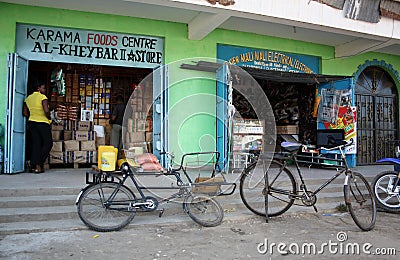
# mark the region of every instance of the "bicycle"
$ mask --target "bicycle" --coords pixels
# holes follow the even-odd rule
[[[165,153],[170,159],[168,168],[164,171],[151,173],[147,172],[141,174],[160,176],[171,176],[176,179],[176,186],[172,187],[147,187],[141,186],[135,176],[140,174],[137,167],[133,167],[129,160],[122,164],[120,171],[109,172],[97,171],[86,172],[86,180],[87,186],[83,188],[77,197],[76,202],[79,217],[87,227],[93,230],[102,232],[115,231],[119,230],[128,225],[133,219],[137,211],[145,211],[143,212],[155,211],[161,204],[182,198],[183,211],[193,220],[200,225],[207,227],[211,227],[219,225],[222,221],[224,216],[222,207],[215,199],[208,194],[197,193],[195,189],[200,190],[207,187],[215,187],[218,191],[211,195],[229,195],[233,193],[236,187],[235,183],[226,183],[224,180],[219,182],[197,183],[192,181],[184,166],[185,159],[189,156],[196,156],[208,154],[216,154],[216,161],[218,163],[219,152],[201,152],[183,154],[180,166],[174,169],[173,163],[174,157],[172,153]],[[167,198],[159,200],[152,196],[146,196],[143,191],[148,189],[178,189],[178,191]],[[130,179],[139,194],[138,199],[130,188],[125,185],[127,179]],[[232,185],[233,190],[229,193],[221,192],[221,185]],[[216,171],[215,163],[212,171],[211,178],[215,177]],[[181,171],[188,181],[184,182],[181,176]],[[165,209],[161,209],[159,215],[161,217]]]
[[[317,194],[342,174],[345,173],[344,188],[344,200],[351,215],[357,226],[364,231],[368,231],[374,228],[376,220],[376,207],[371,188],[367,181],[361,174],[350,169],[345,159],[344,148],[352,143],[344,143],[331,148],[326,148],[322,147],[319,149],[328,151],[333,150],[339,150],[341,158],[339,161],[344,164],[344,169],[339,171],[330,179],[313,191],[308,190],[300,169],[297,154],[302,145],[297,143],[283,142],[281,147],[288,153],[284,157],[274,156],[267,170],[261,169],[264,167],[257,167],[257,161],[243,171],[240,181],[240,196],[245,205],[249,210],[258,215],[270,217],[279,216],[288,210],[292,205],[313,206],[317,213],[316,203],[317,199]],[[294,162],[300,179],[299,189],[295,177],[287,166],[289,161]],[[295,203],[295,201],[301,201],[301,203]],[[278,162],[279,158],[283,162]],[[264,184],[269,182],[269,186]],[[333,160],[329,158],[324,159]]]
[[[372,183],[372,187],[374,196],[378,206],[388,212],[395,213],[400,212],[400,172],[395,170],[396,171],[385,171],[378,174],[374,179]],[[400,166],[400,159],[396,158],[384,158],[376,161],[380,163],[385,163],[389,162]]]

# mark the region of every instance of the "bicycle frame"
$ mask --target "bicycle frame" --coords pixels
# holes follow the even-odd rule
[[[108,205],[111,200],[111,205],[126,205],[126,203],[122,204],[122,203],[115,202],[113,201],[120,187],[124,185],[127,179],[129,178],[140,195],[140,201],[130,205],[139,210],[142,206],[146,206],[149,202],[145,202],[148,197],[144,194],[143,190],[152,189],[179,189],[179,191],[173,194],[169,197],[161,200],[157,200],[158,204],[162,204],[170,201],[175,198],[179,198],[181,195],[185,194],[185,189],[186,189],[192,186],[189,184],[185,185],[185,184],[180,176],[179,171],[173,169],[172,172],[162,174],[165,175],[170,175],[175,176],[177,183],[177,187],[147,187],[139,185],[139,183],[136,179],[134,175],[135,173],[131,170],[123,173],[121,178],[114,173],[106,173],[104,178],[106,181],[99,181],[99,183],[107,183],[107,178],[111,178],[111,182],[115,182],[114,178],[118,179],[118,186],[111,194],[104,203]],[[161,175],[158,173],[146,173],[147,176],[152,175]]]
[[[214,177],[216,173],[216,169],[219,159],[219,152],[197,152],[195,153],[188,153],[183,155],[180,164],[178,168],[173,168],[172,161],[166,172],[148,172],[144,173],[136,172],[136,169],[128,165],[127,164],[125,170],[110,172],[86,172],[86,183],[91,184],[112,182],[116,182],[118,185],[105,202],[106,206],[108,201],[113,201],[119,188],[124,185],[127,179],[129,178],[140,195],[139,202],[135,203],[135,208],[140,208],[141,206],[145,206],[150,202],[146,201],[149,197],[145,195],[143,191],[146,190],[158,189],[169,190],[178,189],[179,191],[166,198],[157,201],[158,204],[162,204],[172,200],[173,199],[178,198],[185,194],[190,193],[190,189],[195,186],[203,186],[230,185],[232,188],[229,193],[221,193],[217,195],[231,195],[235,191],[236,183],[194,183],[190,177],[184,166],[185,157],[196,155],[200,155],[215,154],[216,160],[210,177]],[[176,180],[176,186],[162,187],[164,186],[141,186],[134,175],[155,176],[174,176]],[[181,176],[181,172],[183,173],[187,181],[185,183]],[[76,202],[78,202],[79,198],[83,193],[84,189],[83,189],[78,196]],[[93,175],[92,180],[90,180],[89,174]],[[114,201],[112,204],[117,205]],[[122,174],[122,178],[118,175]],[[116,178],[119,181],[115,181]]]
[[[301,183],[300,186],[300,191],[304,191],[300,194],[298,193],[294,195],[293,193],[285,190],[277,189],[270,187],[271,190],[278,193],[291,196],[292,198],[299,199],[305,194],[308,198],[308,192],[307,187],[301,172],[298,160],[297,150],[290,153],[290,156],[284,160],[282,164],[279,175],[285,167],[287,169],[287,163],[288,159],[293,160]],[[341,159],[340,161],[344,163],[344,169],[338,172],[314,191],[313,190],[312,194],[316,195],[320,192],[327,186],[345,172],[346,176],[344,183],[346,186],[348,181],[348,176],[347,174],[351,171],[345,158],[345,155],[343,151],[344,146],[342,145],[337,147],[331,148],[320,148],[326,150],[340,150]],[[268,181],[271,187],[275,180],[271,180],[273,181]],[[278,175],[275,179],[279,176]]]

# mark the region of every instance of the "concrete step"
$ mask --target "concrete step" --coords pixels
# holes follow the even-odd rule
[[[30,221],[35,221],[56,220],[78,218],[77,209],[75,203],[76,195],[60,195],[58,196],[39,196],[17,197],[6,197],[2,199],[0,210],[0,223],[4,223]],[[323,196],[318,197],[317,203],[318,207],[331,209],[336,207],[339,203],[343,203],[343,192],[333,192],[333,189],[331,192],[323,194]],[[234,209],[247,210],[242,201],[238,192],[236,193],[230,196],[221,196],[217,197],[218,202],[222,205],[224,209]],[[172,214],[182,214],[182,206],[178,203],[170,202],[159,206],[162,208],[166,208]],[[151,214],[141,212],[137,214]]]
[[[36,196],[26,196],[6,197],[2,197],[0,203],[0,209],[9,208],[18,208],[41,207],[65,206],[73,205],[77,196],[76,194],[72,195],[60,195],[52,196],[54,195],[48,196],[44,195]]]
[[[0,189],[0,198],[5,197],[16,197],[37,196],[48,196],[69,195],[78,194],[81,189],[80,187],[75,188],[65,187],[44,187],[36,188],[33,186],[30,188],[6,188]]]
[[[80,191],[81,187],[32,187],[26,188],[6,188],[0,189],[0,233],[22,233],[28,230],[37,230],[82,229],[87,228],[79,218],[75,202],[76,197]],[[131,225],[142,224],[178,222],[192,223],[191,219],[183,212],[181,204],[175,203],[168,203],[158,207],[166,209],[162,218],[157,217],[159,211],[149,212],[138,212]],[[225,218],[244,217],[256,216],[247,209],[240,198],[239,189],[239,180],[238,176],[228,176],[228,181],[237,182],[237,188],[235,193],[229,196],[220,196],[216,198],[224,208]],[[344,203],[343,194],[343,179],[340,177],[328,186],[317,195],[317,208],[321,212],[334,210],[338,205]],[[324,183],[326,178],[311,178],[307,177],[306,182],[308,190],[314,190]],[[147,195],[165,197],[175,191],[156,190],[151,192],[147,191]],[[298,206],[294,205],[288,212],[288,214],[301,211],[313,211],[313,208]],[[82,181],[82,188],[86,185]],[[373,177],[369,177],[369,182]],[[135,189],[131,189],[136,193]]]

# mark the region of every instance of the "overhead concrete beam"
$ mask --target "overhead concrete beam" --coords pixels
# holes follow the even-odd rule
[[[382,42],[369,40],[365,39],[359,39],[343,44],[339,45],[335,47],[335,58],[340,58],[352,56],[368,52],[376,51],[383,48],[396,44],[400,44],[400,41],[395,39],[390,39],[386,41]]]
[[[218,13],[214,14],[202,12],[201,11],[194,19],[188,23],[188,38],[191,40],[200,40],[207,36],[210,33],[217,28],[231,16],[227,13]]]

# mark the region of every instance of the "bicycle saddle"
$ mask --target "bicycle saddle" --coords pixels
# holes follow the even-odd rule
[[[282,148],[287,151],[292,152],[299,150],[302,145],[303,144],[291,142],[282,142],[281,145]]]

